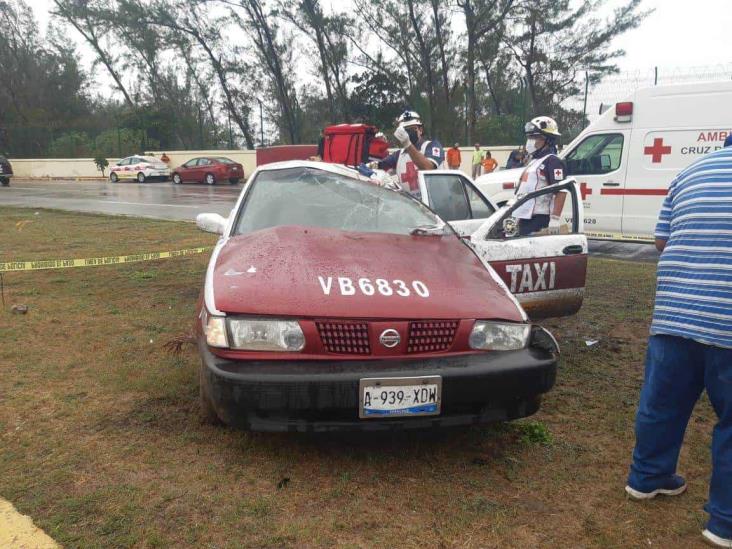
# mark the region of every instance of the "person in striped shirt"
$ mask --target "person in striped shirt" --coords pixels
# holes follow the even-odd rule
[[[645,366],[645,376],[636,418],[636,441],[626,491],[633,500],[647,500],[659,495],[679,495],[686,490],[686,481],[675,472],[686,427],[695,404],[705,388],[718,419],[712,438],[712,473],[706,510],[710,517],[702,536],[713,546],[732,548],[732,147],[726,147],[701,158],[685,170],[672,182],[661,210],[655,234],[657,247],[662,253],[658,263],[656,296]]]

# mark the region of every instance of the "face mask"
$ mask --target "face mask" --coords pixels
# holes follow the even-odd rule
[[[525,147],[528,154],[533,154],[537,149],[536,144],[536,140],[531,138],[530,138],[528,139],[527,139]]]
[[[415,146],[417,146],[419,141],[419,135],[416,129],[411,128],[407,128],[406,131],[409,136],[410,140],[411,143]]]

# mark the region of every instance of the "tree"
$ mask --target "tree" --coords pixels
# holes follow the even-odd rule
[[[88,117],[90,105],[85,91],[86,77],[78,65],[76,52],[60,40],[54,28],[50,29],[47,37],[41,36],[31,10],[23,0],[0,0],[0,28],[4,29],[0,34],[0,66],[2,70],[3,84],[0,88],[0,122],[5,128],[0,128],[0,133],[7,132],[7,141],[11,153],[25,155],[46,154],[55,127],[69,127]]]
[[[98,170],[102,172],[102,177],[105,177],[105,169],[110,165],[106,157],[97,154],[93,160]]]
[[[401,91],[388,77],[381,73],[366,72],[352,77],[350,82],[353,87],[350,99],[350,110],[353,114],[355,120],[372,124],[384,131],[393,128],[395,120],[404,109]]]
[[[239,128],[248,148],[254,149],[254,141],[248,118],[250,110],[247,94],[237,86],[234,77],[246,72],[247,67],[229,60],[224,50],[221,29],[225,27],[222,17],[216,17],[205,10],[205,3],[194,0],[178,0],[174,2],[159,0],[155,0],[146,11],[149,24],[168,29],[174,33],[181,33],[189,36],[194,43],[204,51],[207,60],[214,72],[218,84],[224,94],[227,110]]]
[[[118,56],[114,55],[115,48],[105,46],[104,41],[115,37],[109,32],[113,27],[105,23],[114,17],[109,15],[108,1],[100,0],[54,0],[55,9],[54,14],[60,17],[78,31],[97,56],[99,62],[103,64],[112,78],[116,87],[122,94],[127,104],[132,108],[137,105],[123,83],[121,74],[117,66],[119,61]]]
[[[285,0],[280,2],[278,13],[291,23],[308,39],[315,45],[318,57],[317,69],[325,89],[329,108],[326,119],[333,123],[339,116],[347,123],[350,119],[346,73],[349,50],[345,37],[348,30],[353,24],[352,19],[342,14],[325,15],[319,0]]]
[[[294,85],[293,62],[293,49],[287,46],[288,41],[280,39],[280,29],[275,14],[266,11],[260,0],[240,0],[240,5],[245,15],[242,19],[236,10],[231,12],[238,24],[249,36],[253,44],[259,67],[265,80],[269,85],[270,92],[279,107],[279,124],[286,134],[290,144],[300,143],[300,109]]]
[[[532,112],[547,112],[567,98],[578,93],[578,76],[581,71],[589,70],[592,83],[596,83],[604,76],[618,70],[613,61],[625,54],[622,50],[611,50],[610,45],[613,39],[623,33],[638,26],[650,12],[639,12],[640,0],[631,0],[623,6],[615,10],[613,16],[605,23],[592,15],[604,4],[606,0],[584,0],[574,8],[571,0],[532,0],[521,4],[517,10],[517,24],[512,32],[506,39],[506,43],[513,53],[514,58],[523,70],[526,79]]]
[[[504,22],[517,0],[456,0],[464,16],[466,28],[465,41],[465,83],[467,99],[468,135],[468,142],[472,141],[478,117],[478,97],[476,91],[478,50],[487,36],[493,35],[495,41],[495,34],[500,32],[504,27]]]

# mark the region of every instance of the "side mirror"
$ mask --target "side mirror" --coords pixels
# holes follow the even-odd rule
[[[219,214],[213,213],[203,213],[196,216],[196,226],[203,231],[222,235],[226,226],[227,220]]]
[[[502,225],[503,232],[506,238],[512,238],[518,235],[519,229],[517,220],[513,217],[509,217],[504,219]]]

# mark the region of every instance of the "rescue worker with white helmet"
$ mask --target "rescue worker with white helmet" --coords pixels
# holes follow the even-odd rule
[[[527,139],[526,144],[526,150],[529,156],[529,161],[522,175],[516,194],[520,195],[532,192],[560,182],[565,178],[565,167],[561,159],[557,155],[556,142],[561,135],[555,120],[546,116],[539,116],[527,123],[524,128]],[[514,211],[514,217],[519,218],[519,234],[523,236],[537,232],[550,226],[550,222],[559,225],[559,217],[564,206],[565,196],[563,193],[558,195],[550,194],[544,195],[526,202]]]
[[[436,140],[425,140],[424,135],[424,127],[418,113],[407,110],[397,118],[397,127],[393,136],[402,148],[377,163],[370,163],[369,167],[378,168],[382,170],[394,170],[402,187],[414,195],[419,195],[418,170],[432,170],[437,168],[444,162],[444,151],[442,145]]]

